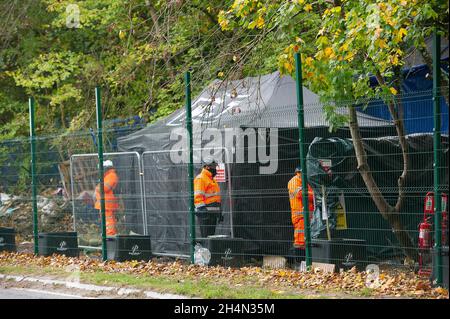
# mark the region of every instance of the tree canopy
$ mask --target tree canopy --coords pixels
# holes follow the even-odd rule
[[[49,133],[59,130],[77,130],[94,124],[94,86],[99,85],[104,88],[105,118],[122,118],[140,114],[149,121],[166,115],[183,105],[183,72],[192,69],[194,93],[216,77],[234,79],[271,72],[277,69],[286,74],[294,74],[293,53],[301,50],[306,84],[326,101],[349,100],[372,96],[380,92],[395,95],[400,93],[401,68],[412,49],[420,52],[426,61],[432,61],[425,47],[425,40],[435,28],[448,38],[448,2],[437,0],[315,0],[235,0],[231,1],[177,0],[165,1],[147,0],[0,0],[0,134],[2,139],[27,135],[26,96],[33,95],[37,101],[37,132]],[[346,119],[325,108],[331,126],[340,126]],[[368,81],[370,75],[376,75],[381,85],[374,91]]]

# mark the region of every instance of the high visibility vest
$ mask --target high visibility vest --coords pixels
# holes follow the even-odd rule
[[[195,177],[194,182],[194,204],[196,208],[207,206],[213,204],[221,204],[220,188],[217,182],[212,178],[212,173],[207,170],[203,168],[200,174]]]
[[[291,212],[303,212],[304,208],[303,206],[302,183],[302,179],[300,175],[301,174],[297,174],[289,181],[288,186],[290,200]],[[314,193],[310,185],[308,185],[308,204],[309,212],[314,212]]]
[[[119,206],[118,200],[115,196],[113,192],[117,185],[119,180],[115,169],[111,168],[106,171],[104,175],[104,192],[105,206],[105,210],[117,210]],[[100,209],[100,185],[97,185],[95,192],[96,199],[95,206],[96,209]]]

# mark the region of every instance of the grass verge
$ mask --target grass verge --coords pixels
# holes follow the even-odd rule
[[[164,276],[135,275],[120,273],[107,273],[98,271],[96,272],[84,272],[80,274],[80,282],[99,285],[133,288],[156,291],[163,293],[167,293],[178,294],[190,297],[196,297],[210,299],[220,298],[227,299],[287,299],[324,298],[324,295],[312,294],[304,294],[292,291],[278,291],[250,285],[238,287],[215,280],[206,279],[186,278],[182,279]],[[51,276],[56,279],[63,279],[68,277],[68,273],[60,269],[49,267],[0,266],[0,273],[14,275],[30,275]]]

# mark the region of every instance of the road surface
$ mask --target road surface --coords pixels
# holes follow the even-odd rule
[[[62,293],[54,292],[50,292],[37,289],[17,288],[0,288],[0,299],[85,299],[85,297],[74,295]]]

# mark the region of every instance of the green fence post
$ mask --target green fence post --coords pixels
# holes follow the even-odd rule
[[[96,105],[97,130],[98,152],[98,157],[99,161],[98,168],[99,166],[100,204],[101,219],[102,231],[102,256],[103,262],[107,260],[106,232],[105,202],[104,185],[104,178],[103,155],[103,142],[102,121],[102,117],[101,94],[100,87],[97,86],[95,89]]]
[[[190,235],[191,243],[190,247],[191,263],[194,263],[194,250],[196,238],[195,229],[195,219],[194,196],[194,180],[193,157],[193,146],[192,127],[191,92],[190,73],[189,71],[185,73],[185,96],[186,118],[186,128],[189,136],[189,153],[188,164],[189,204],[190,228]]]
[[[196,238],[195,229],[195,219],[194,196],[194,179],[193,156],[193,146],[192,127],[191,90],[190,73],[188,70],[185,74],[185,96],[186,118],[186,128],[189,136],[189,153],[188,164],[189,204],[190,228],[190,235],[191,243],[190,247],[191,263],[194,263],[194,250]]]
[[[304,212],[305,252],[306,258],[306,265],[309,270],[312,263],[311,249],[310,230],[309,216],[308,197],[308,183],[307,176],[306,157],[304,135],[304,108],[302,84],[302,75],[301,60],[300,53],[295,53],[296,73],[297,108],[298,116],[299,140],[300,158],[300,162],[302,170],[301,174],[302,176],[302,192]]]
[[[38,213],[37,202],[36,165],[36,148],[35,125],[35,102],[33,97],[29,97],[30,130],[31,157],[31,176],[32,198],[33,220],[34,247],[34,253],[37,254],[39,253],[38,242],[39,241],[38,236]]]
[[[442,208],[440,186],[440,162],[441,140],[441,121],[440,98],[440,81],[441,83],[440,54],[440,37],[434,29],[433,40],[433,94],[434,116],[434,135],[433,133],[434,145],[433,149],[434,151],[434,195],[435,209],[434,213],[435,235],[435,246],[434,248],[436,256],[436,265],[432,265],[436,268],[436,285],[442,285],[442,279],[443,275],[441,251],[441,240],[442,232],[441,228],[442,216],[441,214]]]

